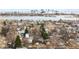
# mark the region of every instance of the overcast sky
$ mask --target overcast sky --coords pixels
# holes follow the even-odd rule
[[[0,0],[0,9],[41,9],[39,8],[43,9],[41,8],[46,9],[79,9],[78,5],[79,7],[79,0]]]

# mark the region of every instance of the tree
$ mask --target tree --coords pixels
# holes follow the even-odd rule
[[[42,35],[43,39],[48,39],[48,33],[46,32],[42,32]]]
[[[18,48],[22,47],[20,38],[21,37],[17,36],[15,42],[15,48],[17,48],[18,46]]]
[[[48,39],[48,34],[45,30],[43,23],[40,28],[41,32],[41,37],[42,35],[43,39]]]
[[[3,24],[6,25],[6,21],[4,21]]]
[[[28,29],[26,27],[24,35],[25,38],[25,34],[28,33]]]

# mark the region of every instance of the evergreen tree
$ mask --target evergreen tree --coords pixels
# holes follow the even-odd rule
[[[42,35],[43,39],[48,39],[48,33],[46,32],[42,32]]]
[[[22,47],[20,38],[21,37],[17,36],[15,42],[15,48],[17,48],[18,46],[18,48]]]
[[[26,27],[24,35],[25,38],[25,34],[28,33],[28,29]]]
[[[3,24],[6,25],[6,21],[4,21]]]
[[[42,35],[43,39],[48,39],[48,34],[45,30],[44,25],[43,23],[40,28],[41,32],[41,37]]]

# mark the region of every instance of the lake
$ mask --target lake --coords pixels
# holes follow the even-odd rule
[[[1,19],[7,20],[5,19],[12,20],[21,20],[19,19],[28,20],[35,20],[33,21],[40,20],[53,20],[51,21],[56,20],[61,20],[59,19],[68,20],[79,20],[79,17],[76,17],[72,15],[54,15],[50,17],[46,16],[48,17],[44,16],[0,16],[0,20]]]

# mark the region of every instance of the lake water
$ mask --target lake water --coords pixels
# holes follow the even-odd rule
[[[0,19],[4,19],[5,21],[5,19],[12,20],[21,20],[19,19],[28,20],[36,20],[34,21],[39,20],[57,20],[61,19],[66,20],[79,20],[79,17],[76,17],[72,15],[55,15],[50,17],[40,16],[0,16]]]

